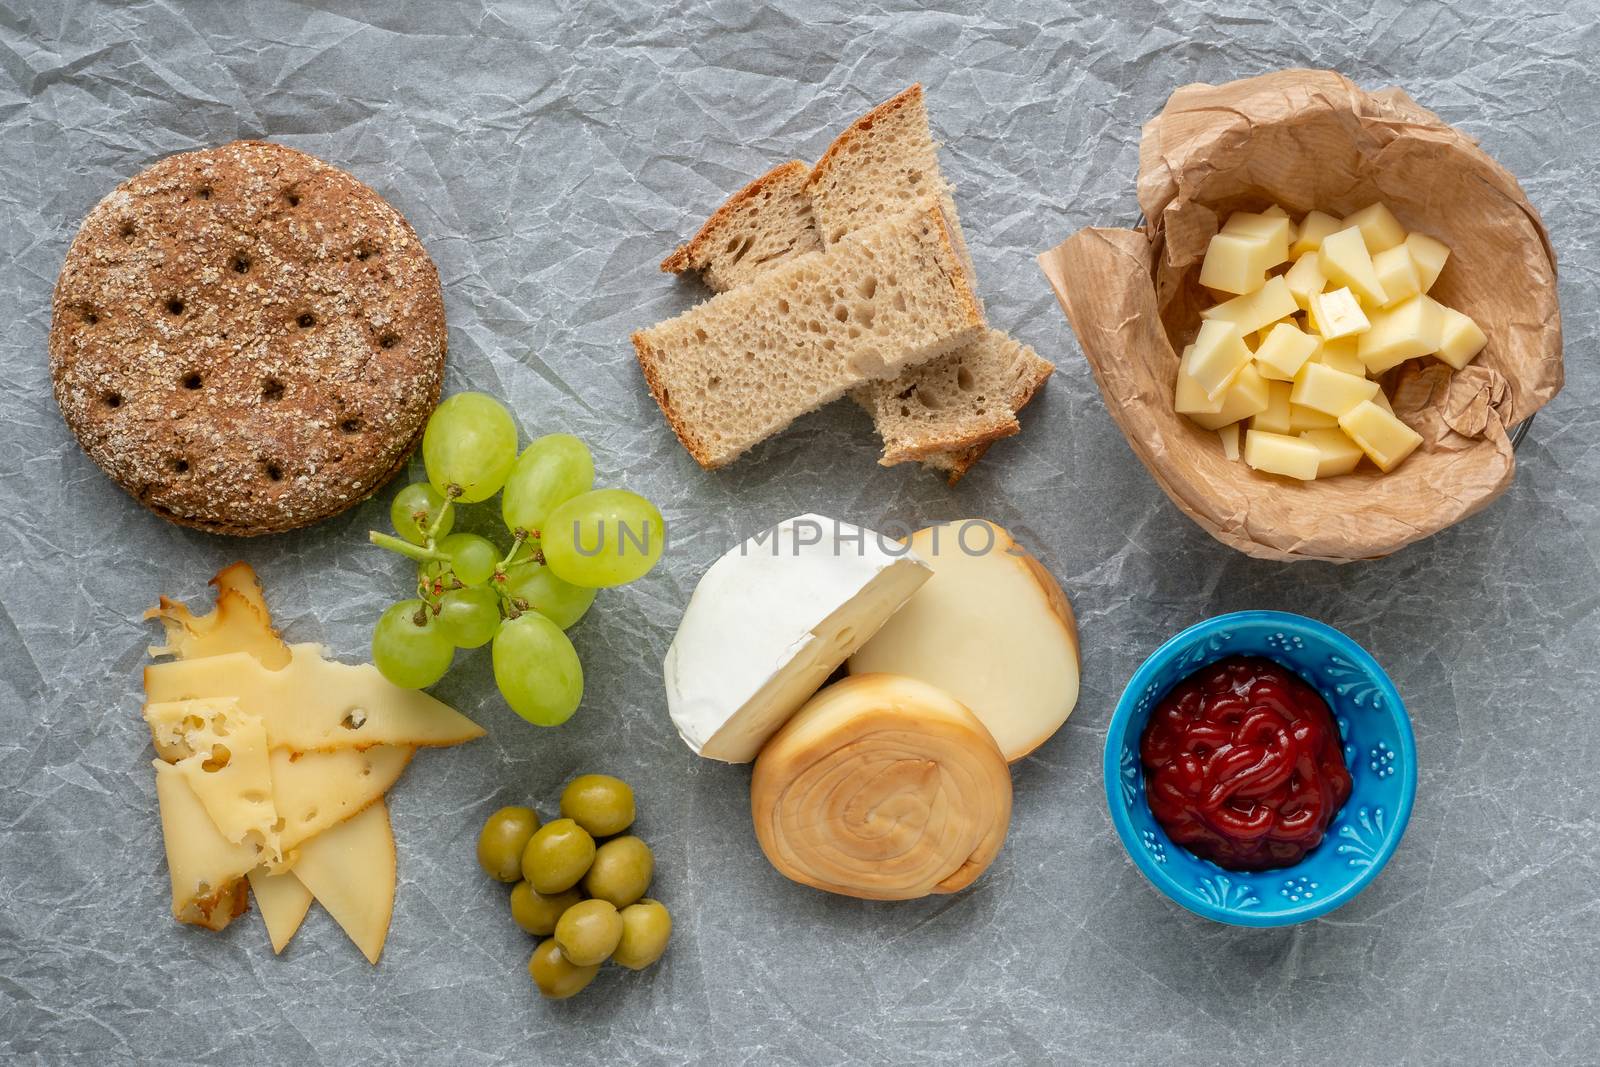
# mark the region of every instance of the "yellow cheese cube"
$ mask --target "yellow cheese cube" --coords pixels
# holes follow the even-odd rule
[[[1373,307],[1379,307],[1387,302],[1387,296],[1378,278],[1361,231],[1346,220],[1347,228],[1330,235],[1323,240],[1318,253],[1320,269],[1330,284],[1349,288],[1361,301]]]
[[[1375,311],[1371,328],[1358,339],[1358,355],[1371,374],[1380,374],[1407,360],[1436,352],[1440,348],[1445,319],[1442,306],[1425,295],[1418,295],[1387,309]]]
[[[1199,412],[1190,414],[1191,419],[1204,429],[1213,429],[1254,416],[1267,408],[1269,403],[1268,384],[1252,365],[1246,365],[1239,373],[1233,385],[1218,398],[1219,408],[1216,412]]]
[[[1455,369],[1460,370],[1469,364],[1487,344],[1487,337],[1472,318],[1454,309],[1438,305],[1442,314],[1443,323],[1437,357]]]
[[[1362,333],[1369,328],[1370,322],[1356,297],[1349,288],[1341,288],[1314,294],[1311,298],[1307,312],[1309,321],[1319,335],[1329,341]]]
[[[1275,244],[1267,237],[1258,234],[1223,232],[1212,237],[1203,261],[1199,280],[1201,285],[1214,290],[1238,294],[1250,293],[1262,287],[1267,269],[1282,261],[1277,255]]]
[[[1278,434],[1291,434],[1291,384],[1270,380],[1266,382],[1268,393],[1268,403],[1266,408],[1251,418],[1251,429]]]
[[[1296,377],[1290,397],[1292,403],[1312,408],[1338,418],[1361,403],[1369,400],[1379,389],[1378,383],[1336,370],[1318,362],[1307,362]]]
[[[1210,320],[1202,323],[1189,359],[1189,373],[1202,388],[1208,398],[1217,399],[1231,386],[1241,370],[1251,362],[1252,354],[1243,341],[1242,332],[1236,324],[1219,320]]]
[[[1322,456],[1316,446],[1297,437],[1267,432],[1251,428],[1246,433],[1243,454],[1246,463],[1256,470],[1303,480],[1315,479]]]
[[[1225,234],[1238,235],[1266,240],[1272,260],[1266,267],[1275,266],[1288,260],[1291,224],[1287,216],[1237,212],[1229,217],[1221,232]]]
[[[1340,428],[1386,473],[1391,471],[1421,444],[1421,436],[1399,419],[1369,400],[1357,405],[1340,417]]]
[[[1390,307],[1422,292],[1420,277],[1409,249],[1404,244],[1378,253],[1373,258],[1374,268],[1388,298],[1386,305]]]
[[[1188,415],[1220,413],[1223,401],[1221,394],[1214,400],[1208,397],[1204,389],[1194,378],[1190,370],[1195,345],[1190,344],[1183,351],[1176,381],[1174,407],[1177,412]]]
[[[1295,314],[1299,309],[1282,275],[1266,279],[1265,284],[1255,291],[1244,294],[1202,311],[1200,316],[1207,321],[1218,320],[1234,323],[1238,328],[1241,336],[1255,332],[1271,324]]]
[[[1321,272],[1317,254],[1305,254],[1296,260],[1283,277],[1299,307],[1308,308],[1311,296],[1324,290],[1327,284],[1327,278]]]
[[[1255,355],[1258,370],[1268,377],[1279,380],[1292,381],[1299,369],[1318,347],[1317,339],[1288,323],[1280,323],[1272,327],[1266,338],[1257,349]]]
[[[1431,290],[1443,268],[1450,254],[1448,247],[1434,238],[1418,233],[1412,233],[1406,237],[1406,246],[1412,258],[1418,273],[1421,292],[1425,293]]]
[[[1377,405],[1390,414],[1394,414],[1390,400],[1380,386],[1379,390],[1372,398],[1372,402]]]
[[[1240,423],[1235,422],[1219,428],[1217,432],[1226,458],[1231,461],[1236,461],[1240,459]]]
[[[1383,203],[1379,202],[1362,209],[1345,218],[1345,227],[1355,226],[1361,230],[1364,242],[1370,253],[1374,254],[1399,246],[1405,242],[1408,233]]]
[[[1340,371],[1362,377],[1367,377],[1366,365],[1358,358],[1358,337],[1350,336],[1331,340],[1323,340],[1310,359]]]
[[[1288,218],[1288,213],[1280,205],[1274,204],[1260,212],[1262,215]]]
[[[1318,410],[1291,402],[1289,418],[1289,433],[1301,434],[1305,431],[1323,429],[1337,429],[1338,423],[1336,418]]]
[[[1320,456],[1316,477],[1323,478],[1349,473],[1357,467],[1364,453],[1344,432],[1335,426],[1334,428],[1314,429],[1300,434],[1300,438],[1316,447]]]
[[[1345,228],[1345,223],[1339,219],[1320,211],[1313,210],[1306,215],[1299,224],[1295,238],[1290,247],[1290,256],[1302,259],[1308,252],[1316,252],[1326,237]]]

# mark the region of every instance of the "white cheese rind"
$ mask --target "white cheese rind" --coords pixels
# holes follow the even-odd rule
[[[727,552],[701,577],[663,663],[669,713],[684,742],[701,756],[733,763],[750,762],[763,744],[931,575],[928,566],[911,552],[872,531],[810,513],[787,520]]]

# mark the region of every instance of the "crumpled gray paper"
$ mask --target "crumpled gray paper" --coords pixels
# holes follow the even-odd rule
[[[1600,650],[1600,469],[1596,448],[1600,196],[1596,184],[1595,3],[953,3],[511,3],[85,3],[0,1],[0,385],[0,1058],[9,1062],[579,1063],[1144,1062],[1585,1062],[1597,1055],[1600,835],[1594,695]],[[172,527],[137,507],[82,456],[54,409],[45,361],[50,287],[79,220],[114,185],[162,155],[240,137],[279,139],[354,172],[406,214],[441,268],[451,329],[449,389],[485,388],[512,403],[527,434],[566,430],[590,441],[605,479],[661,502],[674,536],[668,560],[644,582],[605,595],[574,634],[589,676],[584,709],[557,731],[524,726],[494,695],[483,654],[469,654],[436,692],[488,726],[488,739],[419,756],[390,796],[402,879],[383,963],[372,969],[319,910],[279,959],[253,913],[219,936],[172,922],[138,684],[152,629],[139,618],[159,592],[199,601],[210,574],[238,557],[257,567],[286,636],[364,659],[371,621],[407,585],[406,565],[365,545],[393,490],[313,530],[235,542]],[[1174,87],[1294,65],[1337,68],[1368,88],[1399,84],[1510,167],[1543,213],[1560,261],[1570,380],[1521,447],[1515,486],[1483,514],[1387,560],[1344,568],[1255,562],[1215,543],[1166,501],[1118,434],[1032,257],[1084,225],[1132,225],[1138,131]],[[659,661],[698,574],[741,534],[808,510],[869,524],[984,515],[1010,527],[1068,587],[1083,627],[1085,683],[1079,708],[1060,735],[1016,768],[1012,834],[996,866],[967,893],[895,905],[832,898],[784,881],[762,859],[749,824],[747,769],[699,761],[677,740],[663,705]],[[808,418],[727,471],[702,473],[675,442],[642,385],[626,335],[704,296],[655,266],[726,194],[783,158],[815,157],[845,123],[916,79],[923,81],[992,319],[1061,366],[1022,422],[954,491],[913,466],[881,469],[867,418],[849,403]],[[1345,629],[1384,662],[1411,706],[1422,769],[1416,812],[1401,850],[1367,893],[1331,917],[1297,929],[1257,932],[1218,927],[1176,909],[1146,885],[1116,842],[1104,806],[1099,747],[1120,686],[1155,645],[1189,622],[1242,607],[1295,609]],[[477,824],[501,803],[552,804],[567,778],[597,769],[632,781],[677,931],[665,962],[641,975],[610,968],[576,1001],[541,1004],[523,970],[531,947],[472,858]]]

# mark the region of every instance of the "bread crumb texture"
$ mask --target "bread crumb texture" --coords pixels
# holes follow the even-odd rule
[[[54,391],[63,416],[90,458],[142,504],[171,521],[218,533],[249,535],[292,529],[329,517],[368,497],[403,466],[439,397],[446,351],[444,308],[437,270],[406,220],[363,182],[321,160],[281,145],[243,141],[168,157],[121,185],[90,212],[68,252],[55,290],[49,348]]]

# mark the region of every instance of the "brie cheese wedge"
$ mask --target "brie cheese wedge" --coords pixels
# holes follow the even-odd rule
[[[912,595],[933,573],[910,549],[872,531],[810,513],[791,518],[731,549],[704,574],[691,598],[663,664],[669,712],[683,740],[699,755],[731,763],[751,762],[764,744]]]

